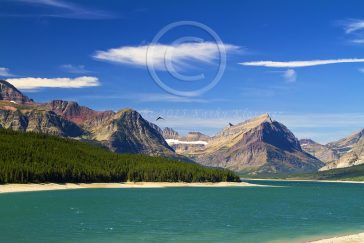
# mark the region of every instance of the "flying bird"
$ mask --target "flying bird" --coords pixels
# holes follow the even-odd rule
[[[157,121],[162,119],[163,120],[165,119],[163,117],[159,117],[155,120]]]
[[[229,123],[230,128],[232,126],[234,125],[231,123]]]

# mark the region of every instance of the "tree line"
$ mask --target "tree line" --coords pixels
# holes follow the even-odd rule
[[[239,177],[230,171],[222,169],[204,167],[194,163],[182,162],[160,157],[154,157],[136,154],[119,154],[111,152],[106,149],[71,139],[57,137],[44,134],[19,132],[6,129],[0,129],[0,184],[13,183],[43,183],[47,182],[62,183],[121,182],[131,181],[138,182],[142,181],[149,182],[210,182],[233,181],[240,181]]]

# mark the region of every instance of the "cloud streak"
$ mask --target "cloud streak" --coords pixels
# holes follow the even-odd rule
[[[36,78],[32,77],[18,78],[7,79],[7,81],[16,87],[22,90],[36,90],[42,88],[75,88],[94,87],[100,85],[98,78],[89,76],[82,76],[84,77],[70,78]]]
[[[322,65],[334,64],[343,63],[359,63],[364,62],[364,58],[348,58],[346,59],[338,59],[320,60],[298,61],[289,61],[285,62],[279,61],[261,61],[243,62],[239,63],[240,65],[247,66],[260,66],[264,67],[283,68],[291,68],[306,67]]]
[[[286,82],[291,83],[296,82],[297,76],[297,75],[296,71],[292,69],[290,69],[286,70],[283,74],[283,76],[286,81]]]
[[[92,72],[88,70],[87,70],[84,65],[79,65],[63,64],[65,65],[61,65],[60,68],[66,72],[74,74],[84,74]]]
[[[162,102],[175,103],[203,103],[227,101],[228,100],[222,99],[205,99],[185,97],[177,96],[169,94],[155,93],[142,93],[137,93],[115,94],[94,95],[82,96],[78,97],[80,98],[87,99],[109,99],[130,100],[135,102],[146,103]]]
[[[166,70],[166,61],[171,60],[176,67],[180,68],[188,66],[188,61],[194,61],[206,63],[212,63],[219,58],[219,48],[224,48],[227,53],[238,52],[240,47],[234,45],[226,44],[222,47],[213,42],[197,42],[199,43],[189,42],[191,43],[173,44],[175,45],[156,44],[136,46],[124,46],[104,51],[97,51],[93,57],[98,60],[111,62],[120,64],[124,64],[142,67],[146,67],[148,57],[148,64],[152,65],[157,69],[162,70]]]
[[[35,14],[4,14],[1,16],[18,17],[33,17],[38,16],[49,17],[59,18],[82,19],[107,19],[115,17],[112,14],[105,11],[87,9],[75,4],[71,3],[61,0],[16,0],[17,2],[24,3],[30,5],[47,7],[55,11],[47,13]]]
[[[11,77],[15,76],[14,74],[10,73],[9,69],[4,67],[0,67],[0,77]]]
[[[360,20],[356,19],[357,20],[353,20],[347,21],[344,25],[344,27],[345,33],[349,34],[357,31],[362,30],[364,29],[364,20]]]

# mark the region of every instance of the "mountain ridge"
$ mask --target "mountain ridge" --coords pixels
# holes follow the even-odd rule
[[[1,81],[2,89],[7,94],[15,94],[13,95],[8,95],[5,100],[1,95],[0,106],[0,126],[6,128],[18,131],[43,133],[65,137],[70,137],[101,146],[107,147],[112,151],[120,153],[136,153],[173,158],[181,160],[186,159],[181,156],[176,154],[172,148],[167,144],[155,125],[145,120],[137,111],[126,108],[117,112],[111,111],[96,111],[73,101],[55,100],[45,103],[37,103],[25,96],[7,81]],[[14,96],[18,101],[22,101],[21,104],[13,100]]]
[[[34,101],[33,100],[24,95],[14,86],[8,82],[4,80],[0,80],[0,100],[5,100],[14,102],[22,104],[26,103],[30,103]]]
[[[308,153],[316,157],[322,161],[326,164],[335,161],[340,158],[340,156],[338,152],[330,148],[326,145],[323,145],[314,141],[310,139],[301,139],[300,142],[302,149]]]
[[[214,136],[210,138],[205,148],[197,151],[183,153],[183,155],[188,156],[197,162],[207,166],[213,166],[231,169],[239,172],[244,171],[250,173],[296,173],[317,171],[324,164],[313,156],[303,151],[298,140],[289,129],[277,121],[273,121],[269,114],[263,114],[259,116],[234,125],[225,127]]]

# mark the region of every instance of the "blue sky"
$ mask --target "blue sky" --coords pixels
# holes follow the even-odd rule
[[[275,119],[284,123],[300,138],[312,138],[323,143],[340,138],[364,127],[363,89],[364,85],[364,1],[149,1],[83,1],[61,0],[0,0],[0,30],[1,34],[0,57],[0,78],[9,80],[37,101],[44,102],[54,99],[74,100],[98,110],[110,109],[115,110],[125,107],[131,107],[139,111],[148,119],[152,121],[161,114],[165,119],[156,123],[162,127],[169,126],[183,133],[193,130],[198,130],[212,135],[229,122],[237,123],[252,116],[267,112]],[[179,26],[166,33],[157,43],[152,42],[156,35],[167,25],[179,21],[193,21],[204,24],[213,30],[222,41],[226,52],[226,66],[222,77],[216,86],[204,93],[193,96],[175,96],[160,88],[149,74],[145,59],[146,48],[154,45],[158,54],[164,54],[167,49],[173,47],[172,64],[179,74],[190,77],[204,73],[205,79],[190,82],[177,80],[165,70],[165,55],[153,55],[150,59],[159,77],[170,86],[178,90],[187,91],[205,87],[217,72],[220,58],[215,38],[200,28],[191,26]],[[191,42],[191,37],[199,39]]]

